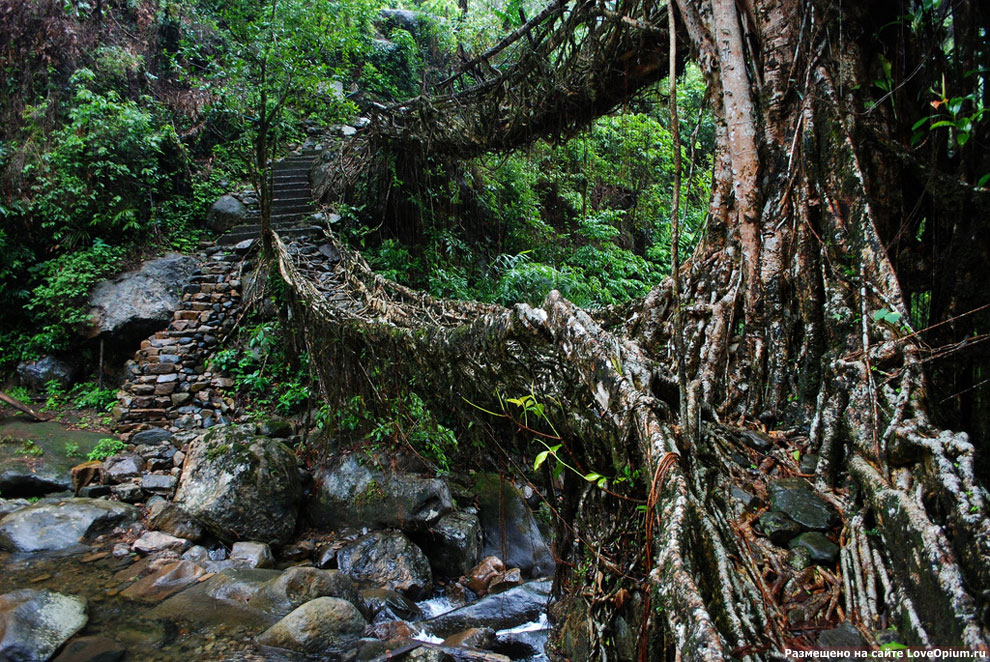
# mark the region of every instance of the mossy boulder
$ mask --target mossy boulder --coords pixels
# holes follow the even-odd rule
[[[278,544],[288,541],[294,532],[302,494],[296,458],[292,450],[277,440],[257,435],[253,426],[218,426],[197,437],[190,445],[184,466],[188,468],[182,476],[174,502],[222,541],[254,540]]]

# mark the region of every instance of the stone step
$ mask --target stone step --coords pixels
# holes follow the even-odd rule
[[[312,203],[307,201],[308,202],[294,203],[275,203],[272,208],[272,216],[273,218],[284,215],[293,214],[302,214],[315,211],[315,208]]]
[[[308,166],[300,166],[292,164],[285,166],[278,166],[274,169],[273,174],[275,177],[291,175],[307,176],[312,168]]]

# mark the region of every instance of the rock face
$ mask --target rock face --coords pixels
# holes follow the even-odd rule
[[[411,474],[397,473],[388,474],[376,468],[363,465],[355,455],[348,455],[338,464],[317,477],[317,487],[307,510],[308,517],[316,526],[330,528],[346,527],[393,528],[409,531],[423,531],[452,509],[452,502],[448,486],[442,480],[422,478]]]
[[[431,565],[435,573],[442,576],[455,577],[466,575],[479,561],[482,548],[482,532],[479,518],[475,515],[462,512],[452,512],[445,515],[431,528],[427,537]]]
[[[46,356],[37,361],[25,361],[18,364],[16,370],[23,385],[33,390],[44,391],[49,381],[56,381],[61,387],[66,388],[72,385],[78,373],[78,366],[67,361],[51,356]]]
[[[437,636],[446,637],[472,627],[489,627],[496,631],[536,620],[545,609],[549,598],[551,582],[531,582],[498,594],[486,597],[473,604],[459,608],[424,622],[429,632]]]
[[[516,487],[496,474],[480,474],[473,488],[479,507],[479,514],[484,536],[483,556],[497,556],[509,567],[519,567],[525,576],[536,578],[553,574],[555,564],[552,555],[522,494]]]
[[[86,604],[82,599],[53,592],[21,589],[0,596],[0,659],[21,662],[46,662],[62,644],[87,624]]]
[[[288,649],[311,654],[324,653],[328,650],[338,649],[346,644],[357,640],[363,633],[366,622],[355,606],[346,600],[330,597],[320,597],[304,604],[293,611],[258,637],[259,644]]]
[[[243,223],[249,211],[245,204],[232,195],[227,194],[220,197],[211,207],[207,215],[207,226],[216,233],[221,234],[239,224]]]
[[[199,521],[216,536],[226,542],[244,539],[271,542],[284,542],[290,538],[295,528],[301,492],[296,460],[291,450],[279,441],[255,435],[251,426],[222,426],[213,428],[194,440],[190,445],[185,464],[187,471],[183,474],[174,502]]]
[[[73,498],[64,501],[39,503],[13,512],[0,520],[0,548],[20,552],[63,551],[78,547],[82,541],[107,531],[115,526],[137,520],[139,513],[133,506],[99,499]]]
[[[89,337],[107,334],[122,343],[134,345],[154,331],[165,327],[172,318],[173,311],[179,306],[182,287],[187,283],[198,265],[196,259],[172,252],[163,257],[144,262],[138,269],[127,272],[111,280],[100,283],[91,292],[88,300],[92,322],[87,332]]]
[[[399,531],[377,531],[364,536],[344,547],[338,553],[338,565],[342,571],[355,579],[402,592],[415,599],[425,596],[432,587],[432,575],[429,562],[421,550]]]

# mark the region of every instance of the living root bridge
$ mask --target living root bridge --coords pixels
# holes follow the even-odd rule
[[[779,549],[753,534],[728,495],[733,484],[760,485],[760,476],[738,462],[741,451],[784,476],[798,471],[785,448],[754,455],[739,443],[741,432],[705,418],[696,443],[678,441],[671,404],[658,394],[671,392],[672,377],[615,323],[616,309],[597,318],[552,292],[538,309],[521,303],[510,309],[475,303],[434,299],[376,276],[362,259],[329,236],[319,251],[274,241],[279,268],[292,293],[292,311],[302,329],[325,397],[332,403],[360,393],[370,405],[411,385],[431,406],[458,417],[461,431],[487,429],[499,440],[491,420],[472,405],[497,410],[496,394],[535,393],[542,401],[563,403],[554,423],[574,464],[581,469],[609,470],[619,461],[647,469],[625,496],[645,502],[654,486],[656,524],[646,545],[653,557],[644,561],[641,531],[630,541],[621,529],[623,516],[640,526],[625,504],[579,479],[567,478],[564,521],[558,522],[560,567],[584,565],[590,569],[582,578],[564,570],[557,579],[567,588],[556,639],[573,656],[577,612],[592,614],[580,636],[588,659],[614,659],[617,622],[640,631],[639,650],[654,655],[677,649],[686,660],[773,659],[786,647],[805,648],[811,641],[798,626],[794,604],[785,604],[780,590],[790,575]],[[949,542],[907,492],[890,483],[866,461],[853,459],[850,470],[862,483],[883,534],[883,543],[861,533],[862,519],[843,491],[831,491],[829,498],[847,518],[839,574],[821,569],[823,600],[813,621],[820,630],[843,613],[871,624],[880,612],[907,615],[911,643],[955,643],[978,649],[985,646],[986,634]],[[680,454],[680,463],[669,464],[673,453]],[[649,482],[664,470],[666,480]],[[644,309],[628,308],[638,318]]]

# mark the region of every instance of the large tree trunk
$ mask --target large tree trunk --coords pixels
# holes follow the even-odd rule
[[[857,94],[866,77],[852,37],[863,27],[856,7],[793,0],[677,0],[694,52],[712,84],[719,120],[715,183],[707,237],[681,273],[680,293],[666,281],[643,300],[619,308],[582,312],[553,292],[539,309],[519,304],[512,309],[432,299],[375,277],[359,259],[334,243],[338,261],[309,261],[276,245],[327,398],[363,393],[370,402],[412,387],[431,404],[459,418],[463,430],[487,431],[495,441],[508,431],[477,407],[498,411],[498,397],[532,393],[544,403],[561,403],[550,415],[564,445],[560,453],[581,472],[617,476],[624,466],[644,469],[638,479],[606,491],[567,473],[559,510],[556,652],[574,659],[628,659],[675,651],[686,660],[770,659],[785,648],[810,645],[816,632],[847,618],[869,639],[888,624],[897,624],[908,643],[987,649],[990,532],[983,492],[973,477],[973,448],[964,435],[934,428],[916,343],[896,275],[878,233],[876,203],[886,184],[875,160],[865,169],[866,136],[885,131],[881,118],[862,114]],[[768,479],[799,473],[793,451],[819,455],[813,483],[842,514],[838,567],[813,572],[790,569],[787,552],[752,534],[753,513],[734,508],[731,487],[738,484],[763,496]],[[675,296],[682,301],[687,392],[680,394],[672,374]],[[770,448],[756,451],[742,442],[753,425],[772,429]],[[902,314],[896,323],[874,316],[880,309]]]

